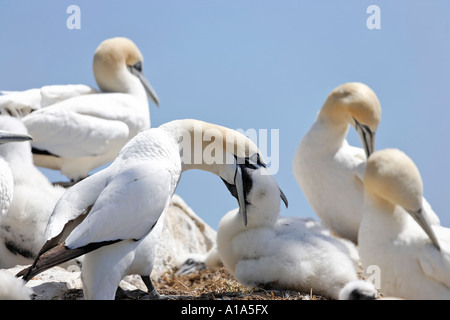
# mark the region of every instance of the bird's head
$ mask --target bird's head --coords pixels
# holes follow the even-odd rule
[[[378,198],[389,203],[393,206],[400,206],[416,221],[429,237],[438,250],[440,247],[438,240],[432,228],[432,225],[427,216],[423,207],[423,186],[421,177],[418,169],[412,160],[406,154],[399,150],[395,149],[385,149],[373,153],[368,160],[365,173],[364,182],[366,192],[369,196]]]
[[[254,142],[240,132],[221,126],[197,120],[187,119],[182,120],[176,120],[163,125],[162,127],[171,132],[171,135],[175,137],[180,149],[180,154],[182,161],[182,171],[193,169],[199,169],[211,172],[219,176],[224,182],[233,196],[237,198],[241,214],[242,214],[245,224],[247,224],[247,213],[246,208],[248,204],[248,196],[254,187],[256,182],[254,173],[263,167],[269,179],[273,179],[267,171],[262,154]],[[287,203],[285,196],[281,193],[282,199]]]
[[[268,216],[278,215],[280,199],[284,202],[286,207],[288,207],[288,200],[284,194],[260,157],[259,153],[255,153],[252,157],[239,158],[234,155],[234,164],[227,166],[220,176],[230,192],[237,200],[239,205],[239,211],[243,218],[246,226],[248,222],[248,215],[247,210],[249,206],[253,206],[261,215],[256,218],[260,219],[263,213],[267,212]]]
[[[376,95],[370,87],[362,83],[356,82],[343,84],[332,90],[323,106],[319,116],[324,117],[332,121],[336,121],[342,123],[347,123],[354,127],[358,133],[364,148],[367,158],[374,150],[375,138],[375,134],[381,119],[381,109],[379,101]]]
[[[140,51],[134,42],[127,38],[119,37],[106,39],[98,46],[94,54],[93,67],[94,74],[98,85],[101,90],[105,92],[119,92],[130,93],[131,88],[130,83],[143,86],[149,99],[159,106],[159,100],[154,90],[144,75],[143,70],[143,57]]]

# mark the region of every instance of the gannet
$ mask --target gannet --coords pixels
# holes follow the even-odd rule
[[[315,122],[300,142],[295,154],[293,162],[293,172],[308,201],[325,226],[332,230],[335,234],[356,242],[363,204],[363,177],[366,158],[374,151],[375,133],[381,118],[381,110],[379,101],[375,93],[366,85],[362,83],[345,83],[332,90],[321,109]],[[349,145],[346,139],[347,132],[350,125],[354,127],[360,136],[364,149],[359,148]]]
[[[13,175],[10,167],[8,163],[5,159],[0,156],[0,223],[4,216],[8,213],[13,198],[14,192],[14,186]],[[27,134],[20,133],[16,132],[10,132],[2,130],[0,125],[0,151],[1,149],[1,145],[10,142],[20,142],[27,141],[33,138]]]
[[[365,268],[369,265],[377,265],[381,271],[381,294],[408,299],[450,299],[450,230],[430,221],[429,217],[425,212],[423,200],[423,186],[419,171],[412,160],[402,151],[395,149],[385,149],[372,154],[368,160],[364,179],[365,191],[363,216],[360,226],[358,241],[362,263]]]
[[[353,243],[348,240],[334,237],[320,222],[309,218],[305,219],[297,217],[280,217],[280,198],[285,199],[274,178],[268,174],[267,169],[263,167],[246,166],[242,169],[245,185],[247,179],[253,184],[253,188],[249,189],[246,195],[248,224],[244,224],[238,210],[229,211],[220,221],[217,233],[217,248],[221,261],[229,272],[242,284],[255,287],[260,286],[266,288],[298,291],[319,294],[334,299],[339,299],[340,291],[348,284],[358,280],[357,268],[359,261],[357,249]],[[376,298],[377,292],[372,284],[365,281],[364,287],[357,284],[352,288],[353,297],[372,299]],[[351,294],[346,294],[344,298],[348,298]]]
[[[40,272],[80,255],[85,254],[81,274],[85,299],[114,299],[117,288],[123,277],[128,274],[140,274],[147,287],[151,297],[156,299],[159,295],[152,285],[150,276],[166,210],[183,172],[192,169],[202,169],[218,175],[229,187],[233,186],[239,205],[242,224],[246,221],[246,191],[253,187],[251,179],[243,179],[245,163],[251,158],[259,165],[263,165],[263,159],[254,143],[242,134],[230,129],[196,120],[185,119],[173,121],[140,133],[126,144],[111,165],[79,182],[69,189],[57,203],[51,216],[45,233],[48,240],[31,266],[18,274],[27,281]]]
[[[13,198],[14,190],[14,186],[12,173],[10,168],[8,164],[5,160],[0,157],[0,222],[2,217],[6,215],[8,211]]]
[[[25,114],[22,119],[28,130],[34,139],[32,143],[35,165],[57,170],[75,182],[87,176],[91,170],[112,161],[124,145],[138,133],[151,127],[147,96],[158,106],[159,102],[156,93],[143,74],[143,57],[135,43],[128,39],[118,37],[104,40],[95,51],[93,62],[93,69],[96,81],[101,92],[84,85],[50,86],[25,92],[21,95],[17,92],[5,95],[3,110],[10,114],[17,115]],[[14,96],[19,96],[27,102],[22,102]],[[32,106],[23,108],[23,104]]]
[[[0,220],[0,268],[10,268],[19,264],[24,265],[32,263],[39,250],[45,242],[44,233],[48,220],[56,203],[64,192],[64,188],[52,185],[49,181],[33,164],[30,142],[26,141],[0,145],[0,155],[11,169],[14,194],[10,207]],[[31,140],[24,125],[19,119],[8,116],[0,116],[0,130],[13,132],[22,140]]]
[[[84,84],[71,84],[67,85],[49,85],[38,88],[29,89],[24,91],[0,91],[0,113],[4,115],[9,115],[14,117],[21,118],[37,110],[68,99],[78,96],[96,93],[100,93],[96,89]]]

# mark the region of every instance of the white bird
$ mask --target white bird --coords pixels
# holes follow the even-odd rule
[[[32,289],[28,288],[23,280],[15,278],[15,276],[4,270],[0,270],[0,300],[31,300]],[[0,157],[0,231],[2,224],[2,217],[7,215],[14,195],[14,186],[13,175],[8,164],[4,159]],[[9,132],[0,130],[0,143],[27,141],[33,139],[28,135],[15,132]],[[2,260],[2,256],[0,253],[0,265]]]
[[[361,259],[364,268],[370,265],[377,265],[381,272],[381,292],[385,295],[399,297],[407,299],[450,299],[450,229],[441,226],[431,221],[429,215],[425,213],[423,198],[423,186],[419,171],[412,160],[400,150],[394,149],[385,149],[374,153],[369,157],[364,178],[365,192],[363,217],[361,222],[358,240]]]
[[[33,293],[32,289],[26,286],[25,282],[21,279],[16,278],[14,275],[5,270],[0,270],[0,300],[30,300]]]
[[[347,240],[334,237],[320,222],[310,219],[303,219],[295,217],[280,217],[280,197],[287,203],[284,196],[275,180],[264,167],[260,168],[250,165],[243,168],[244,185],[249,180],[253,185],[246,195],[248,224],[245,226],[237,210],[230,211],[222,219],[217,230],[217,249],[222,262],[228,271],[242,284],[255,287],[262,286],[266,288],[298,291],[319,294],[334,299],[338,299],[340,291],[349,283],[358,280],[357,268],[359,263],[357,250],[353,243]],[[351,297],[363,299],[375,299],[377,293],[372,283],[366,283],[360,290],[358,285],[354,286],[350,292],[346,294],[347,299],[353,293]],[[372,289],[367,292],[367,286]]]
[[[14,186],[13,177],[9,166],[7,162],[0,157],[0,222],[2,217],[6,215],[8,211],[13,198],[14,190]]]
[[[6,115],[10,115],[14,117],[21,118],[34,111],[77,96],[85,95],[95,93],[99,93],[96,89],[86,85],[80,84],[74,84],[72,85],[49,85],[38,88],[30,89],[23,91],[0,91],[2,94],[0,97],[0,113]]]
[[[47,241],[32,265],[18,274],[28,280],[40,272],[80,255],[85,254],[82,269],[83,288],[86,299],[114,299],[117,288],[123,277],[128,274],[139,274],[147,286],[151,297],[155,298],[159,296],[152,284],[150,276],[165,214],[183,171],[190,169],[200,169],[209,171],[219,176],[230,186],[235,186],[241,214],[245,221],[246,213],[245,193],[252,185],[243,182],[242,162],[251,157],[261,164],[262,159],[255,144],[243,135],[231,129],[195,120],[176,120],[138,134],[124,147],[111,165],[81,181],[66,192],[57,204],[48,224],[46,232]]]
[[[48,86],[41,89],[33,89],[20,93],[14,92],[3,96],[3,111],[13,115],[25,115],[22,119],[34,139],[32,143],[35,165],[52,169],[59,170],[71,180],[76,181],[86,177],[91,170],[112,161],[124,145],[139,132],[150,128],[150,117],[147,96],[157,105],[159,105],[158,97],[142,72],[143,57],[135,43],[126,38],[111,38],[102,42],[95,51],[93,62],[94,75],[101,92],[84,85]]]
[[[14,196],[7,212],[0,221],[0,268],[9,268],[18,265],[30,264],[45,242],[44,233],[49,218],[57,201],[64,192],[64,188],[52,185],[48,180],[33,164],[30,141],[0,144],[0,155],[6,162],[10,168],[13,179]],[[20,119],[7,116],[0,116],[0,130],[14,132],[22,139],[32,140]]]
[[[308,201],[323,224],[336,234],[356,243],[363,204],[363,175],[367,156],[374,151],[375,133],[381,118],[381,110],[379,101],[376,95],[367,85],[360,83],[346,83],[335,88],[329,95],[319,113],[315,122],[300,142],[293,160],[293,172]],[[347,144],[346,136],[350,125],[354,126],[361,139],[365,150]]]
[[[0,156],[0,221],[8,212],[13,198],[14,192],[14,187],[13,174],[10,167],[8,163],[5,159]],[[33,139],[29,135],[16,132],[11,132],[5,131],[0,129],[0,151],[1,149],[1,145],[10,142],[21,142]]]

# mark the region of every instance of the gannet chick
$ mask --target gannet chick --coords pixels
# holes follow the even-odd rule
[[[56,102],[48,106],[39,108],[23,117],[23,122],[34,139],[32,145],[35,165],[61,171],[65,175],[75,182],[87,176],[90,171],[113,160],[124,145],[138,133],[150,127],[150,117],[147,96],[157,105],[159,105],[158,97],[142,72],[143,64],[143,57],[135,43],[126,38],[111,38],[102,42],[95,51],[93,62],[93,69],[96,81],[102,93],[96,93],[88,88],[81,86],[49,86],[41,90],[41,96],[46,98],[45,103]],[[8,113],[14,114],[13,107],[8,107]],[[11,95],[5,95],[6,100]]]
[[[33,293],[32,289],[26,286],[25,282],[21,279],[16,278],[14,275],[4,270],[0,270],[0,300],[30,300]]]
[[[265,168],[257,169],[249,167],[243,167],[244,185],[247,179],[253,183],[253,188],[246,193],[248,225],[245,226],[237,210],[230,211],[220,221],[217,233],[217,249],[224,266],[242,284],[255,287],[260,286],[267,288],[308,292],[312,289],[315,294],[320,294],[332,299],[338,299],[341,289],[350,282],[358,280],[357,270],[358,260],[358,253],[353,243],[347,240],[333,237],[327,229],[312,219],[303,219],[295,217],[280,217],[280,200],[283,196],[274,178],[270,176]],[[375,288],[367,294],[366,285],[359,291],[360,297],[369,297],[373,298],[377,295]]]
[[[30,141],[0,144],[0,155],[8,164],[11,170],[13,181],[14,195],[9,209],[0,221],[0,268],[9,268],[18,265],[26,265],[31,263],[45,242],[44,234],[47,223],[55,205],[64,191],[63,187],[53,186],[47,179],[33,164]],[[14,132],[27,139],[31,140],[24,125],[19,119],[7,116],[0,116],[0,130]]]
[[[450,299],[450,230],[439,225],[431,223],[428,216],[424,212],[422,179],[419,172],[413,161],[404,153],[396,149],[386,149],[372,154],[368,161],[364,178],[365,192],[363,217],[361,222],[358,240],[362,264],[364,268],[370,265],[378,265],[381,271],[381,291],[383,295],[399,297],[407,299]]]
[[[14,185],[12,173],[10,168],[7,162],[0,157],[0,222],[2,217],[6,215],[8,211],[13,198],[14,190]]]
[[[381,118],[381,110],[379,101],[376,95],[367,85],[360,83],[347,83],[337,87],[330,93],[320,111],[315,122],[300,142],[293,160],[293,172],[308,201],[323,224],[336,234],[356,243],[363,204],[363,175],[367,156],[374,151],[375,133]],[[361,139],[364,149],[359,148],[349,145],[346,139],[347,132],[350,125],[356,129]]]
[[[81,271],[85,299],[114,299],[119,282],[128,274],[139,274],[144,281],[152,298],[158,298],[159,295],[153,286],[150,277],[154,262],[155,254],[166,212],[173,194],[184,171],[191,169],[199,169],[209,171],[219,176],[229,187],[233,186],[238,199],[242,223],[246,220],[246,206],[245,195],[247,190],[255,186],[249,178],[243,179],[243,167],[248,158],[255,159],[255,166],[264,166],[263,160],[256,145],[244,135],[230,129],[196,120],[177,120],[143,132],[128,142],[111,165],[79,182],[67,191],[58,202],[51,216],[45,233],[48,240],[31,266],[18,274],[27,281],[40,272],[80,255],[85,254]]]
[[[13,198],[14,192],[14,186],[13,175],[10,167],[6,161],[0,156],[0,221],[8,212]],[[32,137],[26,134],[16,132],[12,132],[4,131],[0,129],[0,146],[5,143],[12,142],[21,142],[25,141],[32,140]]]

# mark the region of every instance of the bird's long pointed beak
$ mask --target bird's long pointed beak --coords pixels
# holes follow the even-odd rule
[[[245,194],[244,185],[241,166],[237,165],[235,176],[235,183],[237,194],[237,198],[239,206],[239,211],[242,216],[244,220],[245,226],[247,226],[247,216],[246,207]]]
[[[355,118],[355,125],[356,131],[357,131],[364,148],[365,153],[367,158],[374,152],[375,146],[374,148],[375,142],[375,134],[368,126],[364,125],[361,125]]]
[[[33,139],[30,135],[18,133],[9,132],[0,130],[0,143],[13,142],[19,142],[33,140]]]
[[[151,99],[159,108],[159,99],[156,93],[145,76],[143,72],[139,70],[132,66],[128,66],[129,71],[138,78],[144,87],[144,88],[149,99]]]
[[[156,93],[151,85],[143,73],[144,72],[137,72],[137,74],[136,74],[143,85],[146,91],[148,97],[155,103],[158,108],[159,106],[159,99]]]
[[[287,198],[281,189],[280,190],[280,195],[281,199],[284,203],[286,208],[288,208],[288,202]]]
[[[416,211],[411,210],[407,210],[407,211],[421,227],[426,233],[429,237],[437,249],[440,250],[440,246],[437,238],[426,215],[425,216],[424,212],[422,208]]]

